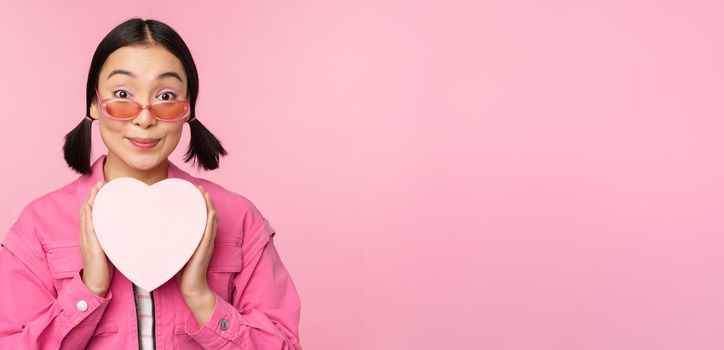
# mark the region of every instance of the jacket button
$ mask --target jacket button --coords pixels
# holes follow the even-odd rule
[[[229,327],[229,322],[225,319],[221,319],[219,323],[219,327],[223,330],[227,330]]]
[[[76,305],[77,309],[82,312],[84,312],[88,309],[88,305],[86,301],[84,300],[79,300]]]

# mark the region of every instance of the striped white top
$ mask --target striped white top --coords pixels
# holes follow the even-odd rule
[[[140,330],[139,337],[141,341],[141,349],[154,349],[153,329],[154,325],[153,310],[153,305],[150,293],[134,284],[133,285],[135,292],[137,306],[137,318],[139,322]]]

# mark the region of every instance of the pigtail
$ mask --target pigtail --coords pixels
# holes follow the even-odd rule
[[[91,148],[92,118],[86,116],[75,128],[65,135],[65,140],[63,148],[64,157],[69,167],[81,174],[89,174],[91,171],[90,159],[91,153]]]
[[[219,160],[220,156],[224,156],[228,153],[223,147],[220,142],[199,120],[194,117],[188,121],[190,129],[190,138],[189,147],[184,157],[185,162],[189,162],[192,158],[198,168],[198,164],[206,170],[213,170],[219,167]]]

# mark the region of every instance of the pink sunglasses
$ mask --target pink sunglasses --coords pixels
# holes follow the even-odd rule
[[[143,109],[148,109],[152,116],[161,121],[177,121],[183,119],[190,114],[190,105],[187,97],[185,100],[170,100],[157,102],[147,105],[142,105],[135,101],[123,98],[111,98],[101,100],[100,93],[96,87],[96,94],[101,112],[108,118],[119,120],[130,120],[136,117]]]

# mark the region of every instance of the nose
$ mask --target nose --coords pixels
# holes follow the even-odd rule
[[[139,114],[135,117],[133,121],[135,124],[144,128],[155,125],[157,122],[156,118],[151,114],[151,105],[143,105]]]

